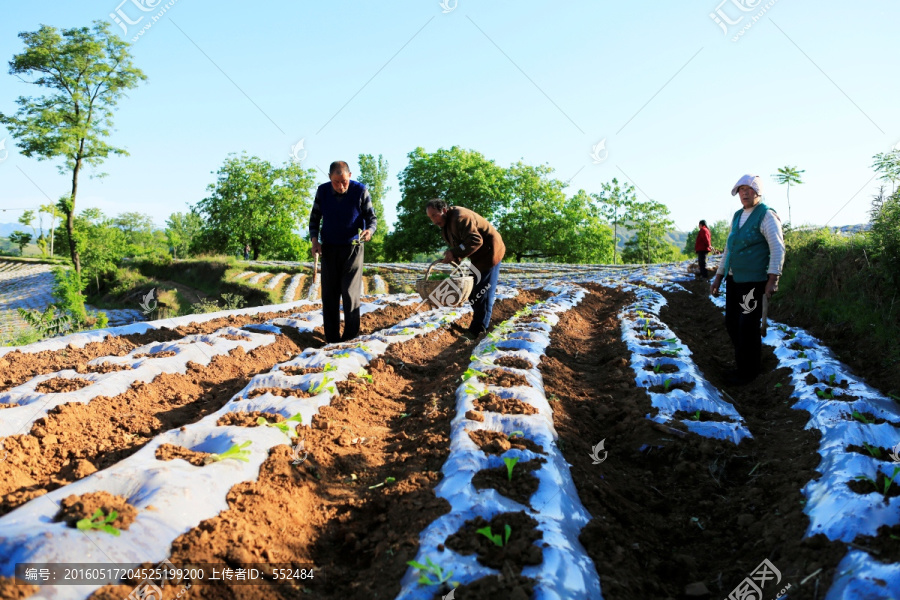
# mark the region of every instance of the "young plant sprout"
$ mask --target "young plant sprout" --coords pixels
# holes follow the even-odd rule
[[[832,373],[833,374],[830,374],[828,378],[828,382],[833,385],[834,385],[836,377],[836,374]]]
[[[371,349],[367,346],[362,343],[358,343],[355,347],[364,351],[364,352],[371,353]]]
[[[654,372],[658,374],[661,370],[661,363],[657,362],[654,366]]]
[[[671,386],[672,380],[670,377],[663,382],[664,391],[667,393],[669,392]]]
[[[334,386],[328,386],[328,384],[334,380],[331,377],[325,376],[320,383],[315,386],[311,387],[307,392],[312,395],[316,395],[327,389],[333,394],[336,392]]]
[[[866,442],[863,442],[865,449],[875,458],[880,460],[882,456],[879,448],[871,445]]]
[[[497,346],[492,343],[488,345],[479,353],[483,354],[487,354],[493,352],[497,350]]]
[[[519,458],[504,458],[503,460],[506,465],[508,474],[508,480],[511,481],[512,477],[513,469],[519,460]]]
[[[369,383],[373,383],[373,376],[365,371],[366,370],[362,369],[357,373],[356,372],[355,377],[365,380]]]
[[[227,459],[233,459],[245,462],[249,462],[250,450],[243,450],[252,443],[249,439],[242,444],[234,444],[222,454],[212,454],[204,459],[205,464],[209,464]]]
[[[325,373],[337,370],[337,366],[332,363],[327,363],[323,370],[324,374]]]
[[[798,355],[799,358],[807,358],[805,351],[801,351]]]
[[[700,419],[700,415],[701,411],[700,410],[696,410],[694,414],[691,416],[692,420],[699,421]]]
[[[831,389],[828,389],[824,391],[822,390],[816,390],[816,392],[817,396],[821,399],[834,399],[834,396]]]
[[[84,518],[76,522],[77,529],[84,531],[89,531],[94,529],[101,530],[116,536],[120,536],[121,532],[110,524],[116,519],[118,515],[117,511],[112,510],[108,516],[103,514],[103,510],[98,508],[90,518]]]
[[[261,416],[257,418],[257,424],[261,426],[267,426],[277,428],[290,438],[296,434],[295,427],[291,423],[302,423],[302,413],[298,413],[282,422],[271,423]]]
[[[474,395],[472,396],[480,397],[482,394],[481,390],[478,389],[471,385],[467,383],[465,386],[464,390],[467,395]]]
[[[454,571],[446,571],[426,557],[426,566],[413,560],[408,561],[407,564],[424,572],[417,581],[421,585],[439,585],[448,582]],[[457,582],[449,582],[455,588]],[[432,575],[437,579],[434,580],[428,575]]]
[[[355,246],[363,245],[365,242],[360,240],[361,235],[363,231],[363,229],[358,229],[358,234],[354,240],[352,241],[352,245]]]
[[[461,378],[462,381],[465,382],[474,377],[484,377],[485,373],[477,370],[473,368],[468,368],[464,373]]]
[[[415,332],[415,330],[411,328],[407,327],[399,331],[399,335],[413,335]]]
[[[397,478],[391,477],[387,477],[383,482],[372,486],[369,486],[369,489],[375,489],[383,486],[387,484],[391,484],[395,482]]]
[[[518,431],[514,431],[509,434],[508,439],[512,440],[515,437],[520,437],[524,438],[524,432],[522,431],[516,430]]]
[[[883,490],[883,497],[886,503],[888,499],[888,495],[894,480],[900,472],[900,467],[895,467],[890,478],[884,472],[885,480]],[[864,475],[859,475],[854,478],[860,480],[864,480],[870,482],[877,491],[878,487],[876,481],[869,477]]]
[[[873,423],[867,419],[864,415],[856,410],[852,410],[852,418],[853,418],[867,425],[871,425]]]
[[[507,543],[511,533],[511,528],[509,524],[504,525],[505,533],[502,537],[500,534],[493,534],[490,526],[489,526],[476,530],[476,533],[483,535],[493,542],[497,547],[502,547]]]

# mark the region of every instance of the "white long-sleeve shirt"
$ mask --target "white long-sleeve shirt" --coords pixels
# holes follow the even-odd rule
[[[760,230],[768,243],[770,254],[770,259],[767,273],[781,276],[785,255],[785,246],[780,218],[773,210],[768,210],[760,223]],[[717,274],[724,275],[724,268],[728,254],[727,243],[717,270]],[[742,227],[756,207],[744,209],[737,227]],[[730,269],[728,274],[733,274]],[[732,234],[735,229],[732,227]]]

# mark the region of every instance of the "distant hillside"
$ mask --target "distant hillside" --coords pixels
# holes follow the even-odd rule
[[[676,231],[670,231],[665,234],[664,239],[670,242],[680,249],[684,247],[685,242],[687,238],[688,232]],[[618,229],[618,246],[620,249],[624,247],[625,242],[634,236],[634,231],[629,229],[624,229],[620,226]]]

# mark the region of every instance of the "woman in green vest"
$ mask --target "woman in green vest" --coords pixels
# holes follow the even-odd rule
[[[780,219],[774,210],[761,202],[762,184],[759,176],[743,175],[732,189],[732,196],[739,195],[743,207],[734,214],[726,247],[710,289],[712,296],[718,296],[723,277],[726,277],[726,328],[734,346],[736,369],[727,375],[728,384],[743,385],[750,382],[759,374],[761,358],[761,321],[763,296],[770,298],[776,291],[784,260],[785,248]]]

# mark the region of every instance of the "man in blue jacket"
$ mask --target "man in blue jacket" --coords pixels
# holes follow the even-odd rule
[[[348,164],[342,161],[331,162],[329,172],[330,182],[318,186],[310,217],[309,228],[313,256],[321,254],[321,291],[323,310],[323,322],[326,341],[332,343],[353,339],[359,334],[360,322],[360,298],[362,289],[363,243],[370,240],[376,229],[377,221],[370,195],[365,185],[350,179],[351,173]],[[344,323],[344,333],[340,333],[340,305],[343,299]]]

